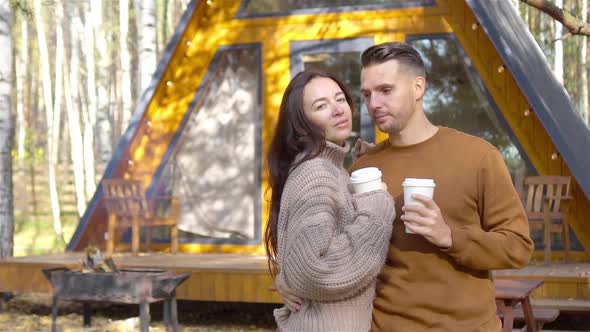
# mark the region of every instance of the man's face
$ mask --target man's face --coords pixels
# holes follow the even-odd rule
[[[415,108],[417,99],[416,91],[416,75],[411,72],[411,70],[402,65],[396,60],[392,60],[379,64],[374,64],[363,68],[361,72],[361,90],[368,112],[380,130],[389,134],[395,134],[401,132],[408,124],[415,112]]]

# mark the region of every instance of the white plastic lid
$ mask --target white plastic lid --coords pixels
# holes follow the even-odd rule
[[[433,179],[412,178],[406,178],[402,184],[402,186],[412,186],[431,187],[435,187],[436,185]]]
[[[359,169],[353,172],[352,171],[351,177],[350,179],[351,183],[362,183],[374,180],[381,177],[382,173],[378,168],[374,167],[369,167],[365,168]]]

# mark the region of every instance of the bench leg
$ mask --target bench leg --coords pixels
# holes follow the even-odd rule
[[[58,308],[57,303],[58,305],[58,296],[56,295],[54,295],[52,299],[52,324],[51,331],[53,332],[57,332],[56,319],[57,321]]]
[[[92,311],[89,303],[85,302],[83,304],[83,323],[85,327],[90,327],[91,325],[91,317]]]
[[[544,211],[544,227],[543,225],[544,233],[544,264],[550,264],[551,260],[551,231],[550,204],[548,201],[545,201],[543,207]]]
[[[568,262],[570,261],[570,250],[571,244],[569,230],[569,225],[567,224],[567,220],[563,220],[563,228],[564,238],[565,244],[564,242],[565,248],[565,261]]]
[[[114,251],[115,244],[116,228],[116,215],[113,213],[109,213],[108,220],[107,242],[106,247],[106,255],[111,257]]]
[[[503,313],[502,326],[502,332],[512,332],[513,330],[514,320],[514,316],[513,309],[511,301],[507,300],[505,301],[499,300],[497,300],[496,303],[498,309]]]
[[[139,224],[139,220],[137,216],[133,216],[132,225],[132,253],[136,256],[139,252],[140,238],[140,233],[139,235],[140,229]]]
[[[143,332],[149,332],[150,316],[149,302],[143,302],[139,304],[140,308],[140,331]]]
[[[149,252],[151,247],[152,247],[152,240],[153,234],[152,236],[153,229],[154,228],[149,225],[144,225],[145,235],[145,245],[144,245],[146,253],[147,252]]]
[[[527,329],[527,332],[536,332],[538,331],[537,326],[537,324],[534,318],[534,316],[532,312],[532,308],[528,297],[522,301],[522,308],[524,315],[526,325]]]
[[[171,253],[177,253],[178,249],[178,230],[177,225],[172,225],[170,230],[171,242]]]

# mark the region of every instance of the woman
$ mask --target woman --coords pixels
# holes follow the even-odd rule
[[[349,176],[342,163],[350,148],[347,141],[352,131],[352,99],[345,86],[330,74],[314,71],[305,71],[296,75],[289,84],[283,96],[277,126],[267,159],[270,175],[269,180],[272,191],[269,218],[265,233],[265,241],[271,272],[276,278],[276,282],[291,288],[294,293],[305,299],[298,311],[292,312],[285,306],[274,311],[275,318],[280,331],[368,331],[371,325],[372,303],[375,291],[376,277],[383,265],[388,246],[395,212],[392,199],[383,183],[383,189],[361,194],[352,194],[349,187]]]

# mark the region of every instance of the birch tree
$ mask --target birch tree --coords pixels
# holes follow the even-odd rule
[[[95,70],[94,45],[94,36],[93,29],[90,6],[89,2],[84,2],[84,39],[82,40],[85,57],[86,70],[87,74],[86,81],[87,84],[86,89],[87,101],[83,115],[84,129],[83,136],[84,164],[86,187],[85,185],[86,196],[91,198],[94,193],[95,189],[95,181],[94,134],[94,127],[96,123],[97,96]]]
[[[21,34],[20,54],[17,57],[15,68],[16,72],[16,85],[17,89],[16,108],[17,118],[16,127],[18,128],[17,139],[17,157],[20,163],[25,159],[25,151],[26,127],[25,117],[27,101],[27,88],[26,75],[29,64],[28,22],[24,18],[20,20]]]
[[[92,23],[92,29],[94,33],[95,49],[98,56],[97,66],[95,67],[96,73],[97,102],[96,117],[96,126],[95,128],[100,162],[105,163],[109,160],[112,154],[112,128],[109,113],[109,104],[110,100],[109,91],[110,80],[109,71],[110,66],[109,53],[109,49],[104,28],[105,26],[103,18],[103,1],[96,1],[90,0],[90,19]]]
[[[554,62],[554,73],[558,81],[563,85],[564,82],[563,77],[563,56],[562,25],[559,21],[554,21],[555,27]],[[563,0],[556,0],[556,6],[561,8],[563,5]]]
[[[0,46],[3,50],[0,54],[0,258],[13,256],[13,245],[14,223],[13,203],[12,162],[11,154],[13,138],[13,128],[11,116],[12,64],[13,51],[12,40],[12,15],[9,0],[0,0]]]
[[[138,78],[138,96],[140,96],[149,85],[151,81],[152,75],[156,67],[157,47],[157,43],[156,38],[157,34],[156,13],[156,0],[134,0],[134,8],[136,12],[138,27],[139,40],[138,51]]]
[[[128,127],[132,112],[132,101],[131,78],[131,60],[127,39],[128,41],[129,21],[129,0],[119,0],[119,19],[120,37],[119,41],[120,53],[121,82],[120,82],[122,106],[121,128],[123,132]]]
[[[69,67],[64,63],[64,72],[69,72],[69,76],[64,78],[64,91],[70,142],[70,152],[73,168],[76,199],[76,205],[79,217],[83,215],[86,207],[86,202],[84,174],[84,164],[83,137],[80,124],[80,99],[78,91],[79,80],[80,60],[79,42],[77,36],[82,35],[81,22],[79,16],[74,15],[69,19],[70,37],[70,48]],[[63,5],[58,3],[57,11],[63,16]]]
[[[580,80],[579,84],[581,85],[580,90],[580,99],[578,105],[578,109],[584,122],[588,124],[589,122],[588,109],[589,105],[588,98],[588,79],[587,56],[587,36],[579,36],[581,45],[580,50],[580,61],[581,63]],[[582,0],[582,8],[581,13],[584,20],[587,18],[588,12],[588,0]]]
[[[52,213],[53,221],[53,226],[55,234],[58,240],[64,242],[63,238],[59,204],[56,180],[56,160],[53,159],[54,154],[53,147],[55,146],[52,140],[54,136],[53,131],[59,128],[53,128],[54,121],[53,108],[52,85],[50,76],[49,57],[44,27],[41,10],[41,0],[34,0],[34,9],[35,23],[37,31],[38,46],[40,54],[41,71],[43,91],[43,95],[47,127],[47,149],[46,154],[47,158],[48,174],[49,190]]]

